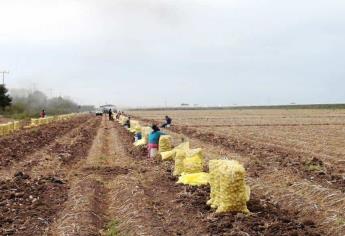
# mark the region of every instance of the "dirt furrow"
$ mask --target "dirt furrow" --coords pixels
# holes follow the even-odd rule
[[[110,161],[111,155],[110,153],[109,128],[104,118],[101,125],[93,142],[91,149],[86,158],[80,161],[73,170],[69,173],[68,178],[71,187],[68,195],[68,199],[53,225],[49,228],[49,235],[99,235],[108,220],[107,211],[109,203],[108,197],[110,189],[106,186],[109,180],[108,177],[116,176],[118,174],[127,174],[126,170],[112,168]]]
[[[13,178],[3,180],[0,185],[1,204],[5,207],[0,207],[0,227],[5,233],[1,235],[46,235],[50,226],[55,220],[57,213],[62,210],[63,203],[67,200],[67,194],[70,188],[67,175],[75,166],[74,161],[64,164],[63,160],[58,158],[57,154],[61,153],[62,149],[58,149],[55,154],[50,156],[52,159],[48,161],[43,161],[46,159],[40,159],[39,163],[33,162],[31,167],[27,169],[29,174],[23,173],[20,168]],[[64,150],[72,154],[70,160],[79,160],[85,158],[84,154],[89,150],[95,132],[99,125],[99,120],[92,118],[77,128],[72,130],[68,135],[64,136],[65,140],[59,139],[59,142],[64,142]],[[44,150],[48,153],[53,150],[49,149]],[[54,146],[56,142],[49,146]],[[57,162],[52,160],[59,160]]]
[[[1,178],[11,178],[16,172],[20,171],[24,172],[34,178],[43,175],[63,176],[63,169],[67,169],[66,166],[61,166],[68,163],[75,162],[81,157],[86,155],[87,147],[91,146],[92,138],[94,131],[99,125],[99,121],[94,118],[90,118],[76,127],[72,128],[69,132],[64,135],[59,137],[51,143],[20,160],[13,163],[10,168],[6,167],[0,167],[0,174]]]
[[[89,116],[79,116],[70,120],[53,123],[33,129],[29,130],[24,130],[14,134],[0,138],[0,166],[7,167],[5,166],[10,166],[13,162],[18,161],[46,146],[53,142],[56,138],[64,135],[72,129],[77,126],[85,122],[89,119]]]

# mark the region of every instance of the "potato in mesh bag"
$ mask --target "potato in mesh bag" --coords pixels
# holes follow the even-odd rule
[[[168,161],[173,160],[176,154],[176,150],[174,149],[170,151],[162,152],[160,154],[161,156],[163,161]]]
[[[163,161],[165,161],[174,160],[176,155],[177,150],[183,150],[188,151],[189,149],[189,142],[186,142],[182,143],[175,147],[173,150],[165,152],[161,152],[161,156]]]
[[[196,186],[207,185],[209,182],[209,173],[201,172],[200,173],[186,174],[182,174],[179,178],[179,179],[177,183],[181,183],[187,185]]]
[[[144,139],[145,138],[147,142],[150,133],[152,132],[152,128],[147,126],[143,127],[141,127],[142,138]]]
[[[220,199],[218,210],[217,208],[217,213],[232,212],[239,212],[248,213],[249,211],[246,204],[249,198],[248,193],[248,188],[245,183],[245,170],[243,166],[238,162],[234,160],[228,160],[230,161],[225,161],[220,165],[218,170],[220,174],[220,192],[219,201]]]
[[[209,163],[210,183],[210,200],[206,203],[209,205],[213,208],[217,208],[219,204],[219,198],[220,186],[219,173],[218,169],[222,162],[222,160],[210,160]]]
[[[173,175],[176,176],[178,176],[182,174],[184,171],[184,165],[183,161],[186,157],[186,151],[184,150],[179,149],[176,151],[175,162]]]
[[[147,140],[146,142],[145,138],[142,138],[142,139],[135,141],[133,145],[138,147],[139,146],[143,146],[147,144]]]
[[[162,135],[159,140],[159,152],[164,152],[173,150],[172,149],[172,139],[170,135]]]
[[[202,149],[198,148],[199,149],[194,149],[187,152],[187,155],[186,160],[185,158],[183,162],[184,166],[184,173],[188,174],[193,173],[198,173],[203,171],[203,162],[204,158],[202,153]]]

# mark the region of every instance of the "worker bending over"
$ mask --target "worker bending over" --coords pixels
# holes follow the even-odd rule
[[[165,123],[160,127],[165,128],[170,128],[172,121],[172,120],[169,116],[165,116]]]
[[[157,125],[153,125],[152,127],[153,131],[149,134],[148,147],[148,157],[151,158],[155,158],[158,152],[158,150],[159,140],[161,135],[165,135],[165,133],[161,132]]]
[[[124,127],[129,129],[131,125],[130,124],[131,117],[128,117],[128,118],[125,123],[124,126]]]

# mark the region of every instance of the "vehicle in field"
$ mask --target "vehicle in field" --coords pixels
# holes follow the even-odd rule
[[[95,112],[96,116],[102,116],[103,115],[103,111],[99,110],[96,110]]]

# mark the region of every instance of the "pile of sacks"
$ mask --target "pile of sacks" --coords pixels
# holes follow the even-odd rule
[[[137,127],[136,131],[137,132],[135,133],[140,132],[142,137],[141,139],[136,141],[135,143],[134,141],[134,146],[144,146],[148,144],[148,139],[149,135],[152,131],[152,128],[147,126],[143,126],[145,127]]]
[[[48,124],[53,122],[60,121],[65,121],[70,119],[76,116],[78,114],[74,113],[70,113],[72,114],[68,114],[53,116],[48,116],[44,118],[32,118],[31,121],[30,125],[23,127],[26,128],[31,128],[39,126]]]
[[[247,203],[250,198],[250,189],[248,185],[246,185],[245,178],[246,173],[244,168],[238,161],[232,160],[209,160],[209,173],[203,172],[204,160],[202,149],[189,149],[189,142],[181,144],[172,150],[161,154],[163,160],[174,160],[174,169],[173,176],[179,176],[178,183],[195,186],[205,185],[210,184],[211,190],[210,199],[207,204],[216,209],[216,213],[235,212],[239,212],[248,213]]]
[[[203,150],[200,148],[194,149],[190,149],[190,143],[186,142],[182,143],[174,148],[172,146],[172,138],[168,134],[160,137],[159,146],[159,152],[163,161],[174,161],[174,168],[173,175],[179,177],[177,184],[178,183],[195,186],[210,185],[210,200],[206,203],[216,210],[217,213],[238,212],[248,213],[247,203],[250,198],[250,189],[248,185],[246,185],[245,178],[246,173],[244,168],[238,161],[232,160],[209,160],[209,173],[203,172],[204,166],[204,159]],[[135,131],[142,133],[142,139],[133,144],[137,146],[147,144],[148,137],[152,129],[149,127],[141,127]]]
[[[9,122],[5,124],[0,124],[0,136],[6,135],[11,133],[14,132],[15,128],[15,122]]]

